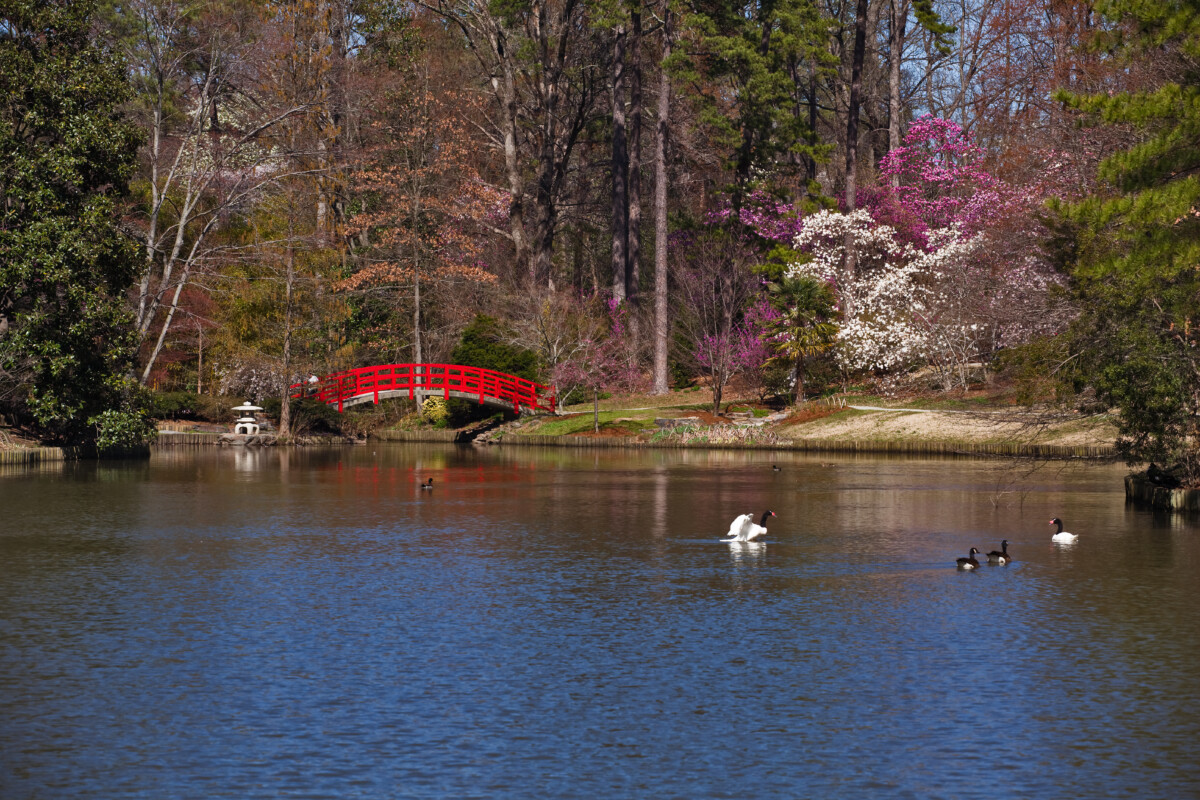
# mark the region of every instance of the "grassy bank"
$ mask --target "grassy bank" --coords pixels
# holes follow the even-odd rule
[[[1070,412],[1020,407],[1003,391],[967,395],[890,397],[850,393],[821,399],[787,409],[771,407],[745,396],[722,405],[721,414],[713,415],[711,403],[697,402],[705,396],[692,390],[659,397],[640,395],[611,397],[602,401],[597,432],[590,403],[565,407],[557,417],[542,417],[505,431],[505,440],[563,444],[599,444],[599,440],[614,440],[611,444],[664,446],[681,445],[746,446],[829,451],[1006,455],[1098,458],[1111,457],[1116,428],[1110,415],[1084,417]],[[674,425],[663,420],[679,420]]]

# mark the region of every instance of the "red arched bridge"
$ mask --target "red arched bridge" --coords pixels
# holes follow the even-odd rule
[[[405,396],[419,400],[429,396],[475,400],[482,404],[507,409],[519,414],[525,411],[555,412],[555,396],[553,387],[542,385],[508,374],[471,366],[427,363],[423,364],[406,363],[363,367],[325,375],[316,381],[291,385],[293,398],[308,397],[337,407],[340,413],[346,407],[368,402],[378,403],[380,399]]]

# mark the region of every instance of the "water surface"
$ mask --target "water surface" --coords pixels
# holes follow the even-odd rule
[[[1200,548],[1196,524],[1125,508],[1119,466],[829,457],[738,452],[645,452],[372,445],[328,450],[163,449],[148,462],[50,465],[0,474],[0,798],[378,798],[1200,797],[1200,615],[1195,614]],[[734,515],[775,509],[766,546],[734,548],[718,542]],[[963,574],[953,564],[971,546],[994,550],[1007,537],[1016,563]],[[1081,536],[1074,547],[1049,542],[1053,515]]]

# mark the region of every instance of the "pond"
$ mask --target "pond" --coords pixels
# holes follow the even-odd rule
[[[1118,465],[837,457],[740,451],[645,451],[371,445],[330,449],[162,449],[147,462],[55,464],[0,473],[0,798],[417,798],[1200,797],[1200,538],[1195,521],[1127,509]],[[734,516],[774,509],[766,545],[732,546],[719,542]],[[963,573],[954,564],[971,547],[995,550],[1007,538],[1016,562]],[[1058,516],[1080,537],[1074,546],[1054,545],[1047,519]]]

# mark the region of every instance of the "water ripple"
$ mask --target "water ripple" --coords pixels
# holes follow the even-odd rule
[[[700,798],[873,796],[927,798],[1200,796],[1200,625],[1193,611],[1200,543],[1193,530],[1125,511],[1110,469],[1063,470],[1029,487],[1028,509],[998,509],[991,503],[1003,475],[994,463],[844,459],[833,469],[799,457],[775,475],[748,454],[586,454],[385,447],[269,454],[176,453],[143,467],[4,474],[0,484],[9,522],[0,543],[0,797],[629,797]],[[717,541],[735,514],[762,507],[777,511],[766,545],[732,548]],[[1007,537],[1017,562],[962,574],[953,563],[971,545],[990,550]],[[1044,520],[1063,512],[1084,535],[1075,549],[1051,546]],[[414,488],[429,473],[439,485],[431,497]]]

